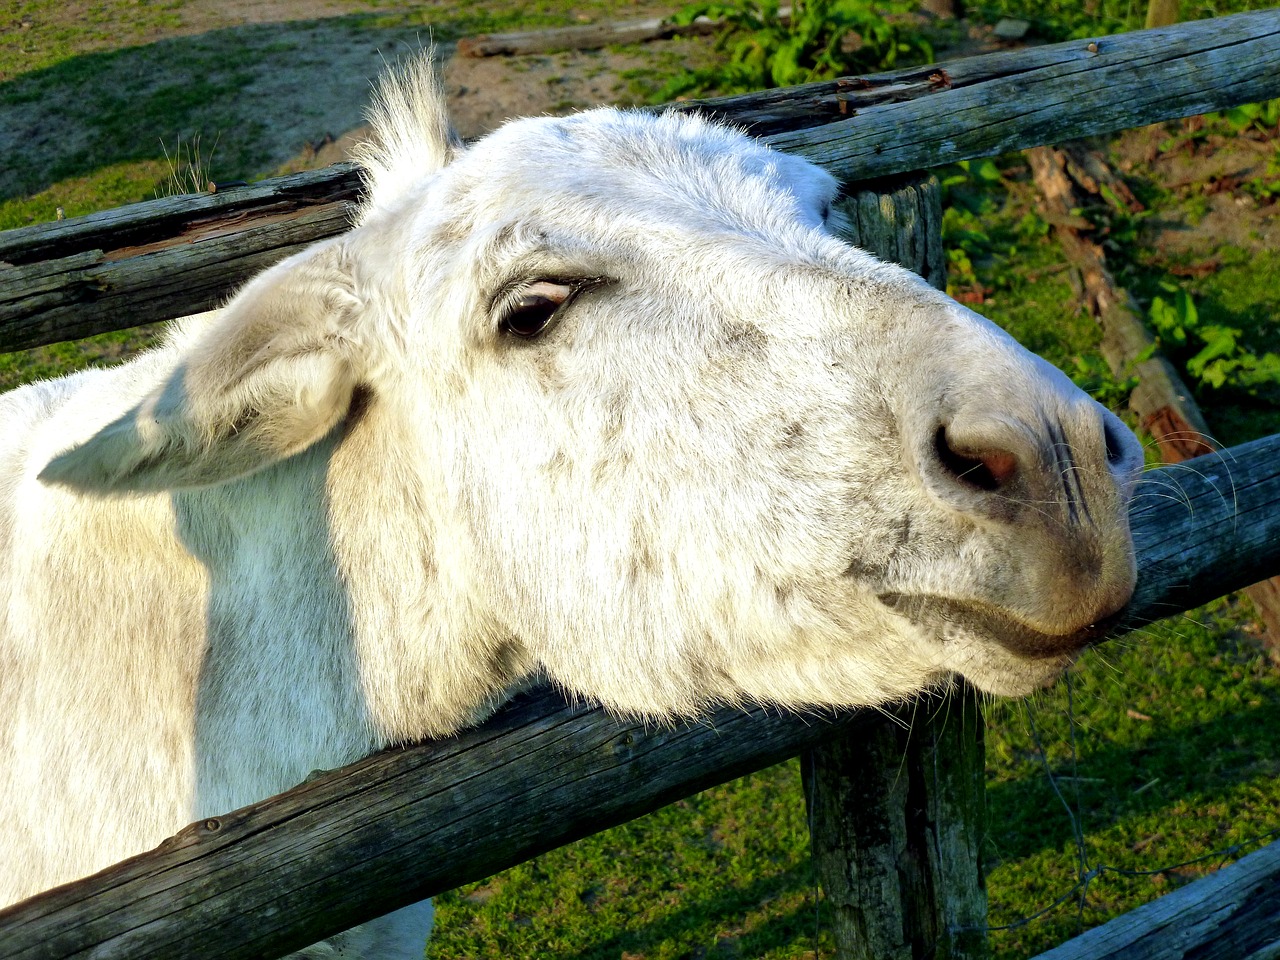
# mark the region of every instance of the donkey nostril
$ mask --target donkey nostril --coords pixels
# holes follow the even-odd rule
[[[998,448],[957,450],[950,441],[945,426],[940,426],[935,435],[935,451],[941,465],[953,478],[970,487],[989,492],[1001,489],[1013,480],[1018,470],[1018,461],[1013,453]]]
[[[1104,422],[1104,439],[1108,463],[1114,466],[1123,462],[1126,458],[1126,445],[1124,436],[1120,432],[1115,421],[1110,416]]]

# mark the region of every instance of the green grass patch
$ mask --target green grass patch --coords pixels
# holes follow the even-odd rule
[[[510,960],[517,957],[555,956],[561,960],[615,960],[620,957],[671,960],[693,956],[771,960],[812,957],[815,946],[830,954],[828,928],[818,911],[815,881],[807,857],[807,832],[797,762],[793,761],[698,795],[645,817],[524,863],[489,880],[453,891],[437,899],[437,926],[426,955],[434,960]]]
[[[1022,19],[1032,22],[1036,36],[1051,40],[1062,40],[1144,29],[1147,3],[1134,0],[1093,0],[1083,3],[1078,0],[982,0],[977,3],[966,3],[965,8],[969,16],[994,22],[1003,17]],[[1268,0],[1232,0],[1228,3],[1209,0],[1192,0],[1181,4],[1180,13],[1183,21],[1221,16],[1253,10],[1266,9],[1274,5]]]
[[[32,196],[10,198],[0,201],[0,231],[58,219],[59,210],[68,218],[167,195],[172,171],[166,161],[148,160],[114,164],[82,176],[68,178]]]
[[[1071,374],[1079,385],[1110,406],[1120,405],[1126,397],[1097,351],[1101,333],[1096,323],[1082,311],[1073,276],[1049,227],[1030,198],[1026,168],[1019,154],[1004,158],[959,164],[938,172],[945,194],[943,230],[948,257],[948,292],[1012,333],[1022,344]]]
[[[68,3],[63,0],[26,0],[9,6],[5,12],[7,39],[0,47],[0,85],[24,73],[47,69],[90,50],[134,46],[153,38],[162,32],[180,29],[183,0],[95,0],[91,3]]]
[[[716,45],[725,55],[710,67],[678,73],[658,94],[660,101],[690,94],[741,93],[768,87],[778,87],[932,61],[932,47],[921,31],[906,19],[916,6],[909,0],[882,0],[874,5],[867,0],[808,0],[791,8],[789,16],[782,18],[777,0],[712,1],[687,4],[672,19],[684,25],[704,17],[724,24]]]
[[[216,148],[217,174],[224,179],[243,179],[262,175],[276,159],[263,144],[265,122],[246,107],[245,96],[276,63],[297,59],[306,53],[306,32],[290,31],[286,42],[279,27],[260,27],[227,31],[199,38],[175,38],[140,47],[82,55],[0,85],[0,106],[16,130],[28,129],[31,138],[25,149],[12,157],[0,177],[0,198],[31,196],[59,183],[92,176],[105,167],[163,161],[183,144],[198,140]],[[335,26],[325,24],[325,39],[332,43]],[[49,103],[59,104],[56,114],[49,116]]]
[[[111,365],[159,342],[164,324],[151,324],[122,331],[111,332],[82,340],[55,344],[7,354],[0,353],[0,390],[6,390],[36,380],[53,378],[88,368]]]
[[[1179,297],[1194,304],[1196,324],[1183,338],[1161,337],[1168,351],[1188,369],[1199,401],[1207,410],[1219,442],[1230,445],[1280,431],[1280,313],[1280,252],[1269,250],[1248,250],[1228,245],[1215,251],[1221,266],[1202,277],[1181,278],[1177,284],[1168,283],[1153,295],[1153,306],[1162,294],[1175,304]],[[1197,364],[1197,359],[1207,356],[1213,359]],[[1173,332],[1180,335],[1184,332],[1176,326]]]
[[[1061,684],[1025,703],[996,702],[988,707],[989,888],[992,926],[1011,924],[1048,906],[1073,889],[1084,873],[1105,865],[1082,901],[1074,897],[1039,920],[992,935],[998,957],[1028,957],[1208,872],[1230,858],[1217,853],[1280,828],[1280,760],[1275,756],[1273,731],[1280,720],[1280,674],[1264,652],[1248,610],[1228,601],[1150,627],[1087,656],[1073,673],[1071,685]],[[1071,817],[1079,824],[1084,847],[1075,843]],[[1056,793],[1046,771],[1052,771],[1059,789]]]

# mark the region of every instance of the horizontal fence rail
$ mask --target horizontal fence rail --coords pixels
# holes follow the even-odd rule
[[[1114,919],[1037,956],[1035,960],[1236,960],[1276,960],[1280,955],[1280,842],[1274,842],[1234,863]]]
[[[777,146],[820,163],[841,179],[861,179],[1121,130],[1280,96],[1280,8],[1186,23],[1181,25],[989,55],[940,64],[904,102],[861,107],[852,90],[836,90],[835,99],[847,101],[850,118],[770,136]]]
[[[1280,9],[1186,23],[1172,27],[958,60],[939,65],[712,100],[692,101],[657,109],[695,110],[741,126],[788,151],[803,154],[844,180],[862,180],[1137,126],[1280,96]],[[75,219],[0,233],[0,350],[15,350],[120,329],[215,307],[231,290],[265,266],[314,241],[346,230],[359,190],[359,175],[348,164],[203,196],[172,197]]]
[[[0,912],[0,956],[26,960],[85,957],[274,957],[395,908],[484,877],[588,834],[628,820],[719,782],[768,766],[842,730],[852,734],[870,713],[801,716],[765,709],[719,709],[700,722],[664,726],[623,719],[543,690],[518,698],[480,727],[452,738],[387,751],[326,774],[273,799],[189,827],[158,848],[81,881],[54,889]],[[1141,573],[1138,593],[1126,612],[1129,626],[1164,618],[1280,570],[1280,435],[1147,473],[1131,512]]]
[[[170,197],[65,220],[0,233],[0,351],[11,351],[118,330],[214,308],[239,284],[269,266],[315,242],[348,230],[361,186],[360,172],[350,163],[278,178],[224,192]]]

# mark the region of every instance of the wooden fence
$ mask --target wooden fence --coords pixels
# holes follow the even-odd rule
[[[962,697],[950,707],[954,719],[916,732],[904,746],[893,722],[874,712],[800,717],[757,709],[716,711],[704,722],[657,728],[615,717],[544,690],[518,698],[482,726],[446,740],[380,753],[250,807],[192,825],[151,852],[0,911],[0,957],[274,957],[371,917],[492,873],[705,788],[806,751],[819,871],[836,906],[839,957],[981,957],[986,904],[977,852],[982,834],[981,725],[974,701]],[[1280,11],[1265,11],[1163,29],[671,108],[711,112],[820,162],[846,181],[846,206],[864,243],[927,274],[938,265],[936,191],[920,178],[868,185],[864,181],[946,162],[1100,133],[1280,96]],[[260,267],[343,228],[360,185],[351,167],[341,166],[205,196],[172,198],[0,235],[0,349],[16,349],[206,309]],[[1177,484],[1179,499],[1144,497],[1131,515],[1142,575],[1124,627],[1171,615],[1280,571],[1280,437],[1272,437],[1157,472],[1151,481]],[[892,780],[864,775],[877,756],[899,763],[905,749],[939,775],[924,795],[904,796]],[[1136,947],[1144,934],[1130,934],[1057,956],[1155,956]],[[1249,905],[1280,869],[1275,856],[1228,867],[1248,869]],[[1280,939],[1276,910],[1241,910],[1259,945]],[[1182,946],[1220,936],[1190,921],[1177,936]],[[913,852],[913,870],[885,869],[895,843]]]

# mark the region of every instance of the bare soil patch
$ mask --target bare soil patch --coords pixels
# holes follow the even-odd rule
[[[1248,135],[1226,136],[1216,133],[1198,139],[1193,135],[1200,121],[1185,122],[1180,140],[1170,131],[1178,125],[1160,125],[1127,131],[1115,139],[1111,150],[1122,173],[1150,179],[1172,193],[1186,195],[1187,201],[1171,215],[1169,208],[1145,225],[1144,242],[1171,257],[1206,257],[1225,246],[1271,250],[1280,249],[1280,216],[1275,201],[1263,202],[1240,189],[1242,184],[1265,177],[1278,152],[1276,142]]]
[[[341,0],[230,0],[226,4],[187,3],[162,25],[139,24],[124,49],[110,49],[109,30],[77,39],[75,56],[0,83],[0,154],[14,160],[0,167],[0,199],[34,194],[62,180],[90,173],[114,162],[155,159],[197,140],[237,171],[260,175],[340,160],[352,131],[362,123],[372,84],[388,64],[432,45],[445,63],[450,104],[459,133],[474,138],[515,116],[569,112],[601,104],[640,102],[659,86],[658,74],[705,62],[712,45],[708,38],[687,38],[595,51],[575,51],[545,56],[452,59],[453,44],[439,38],[458,35],[458,8],[429,3],[397,10]],[[32,29],[75,32],[94,18],[93,6],[81,2],[42,11]],[[664,7],[618,5],[620,19],[667,13]]]

